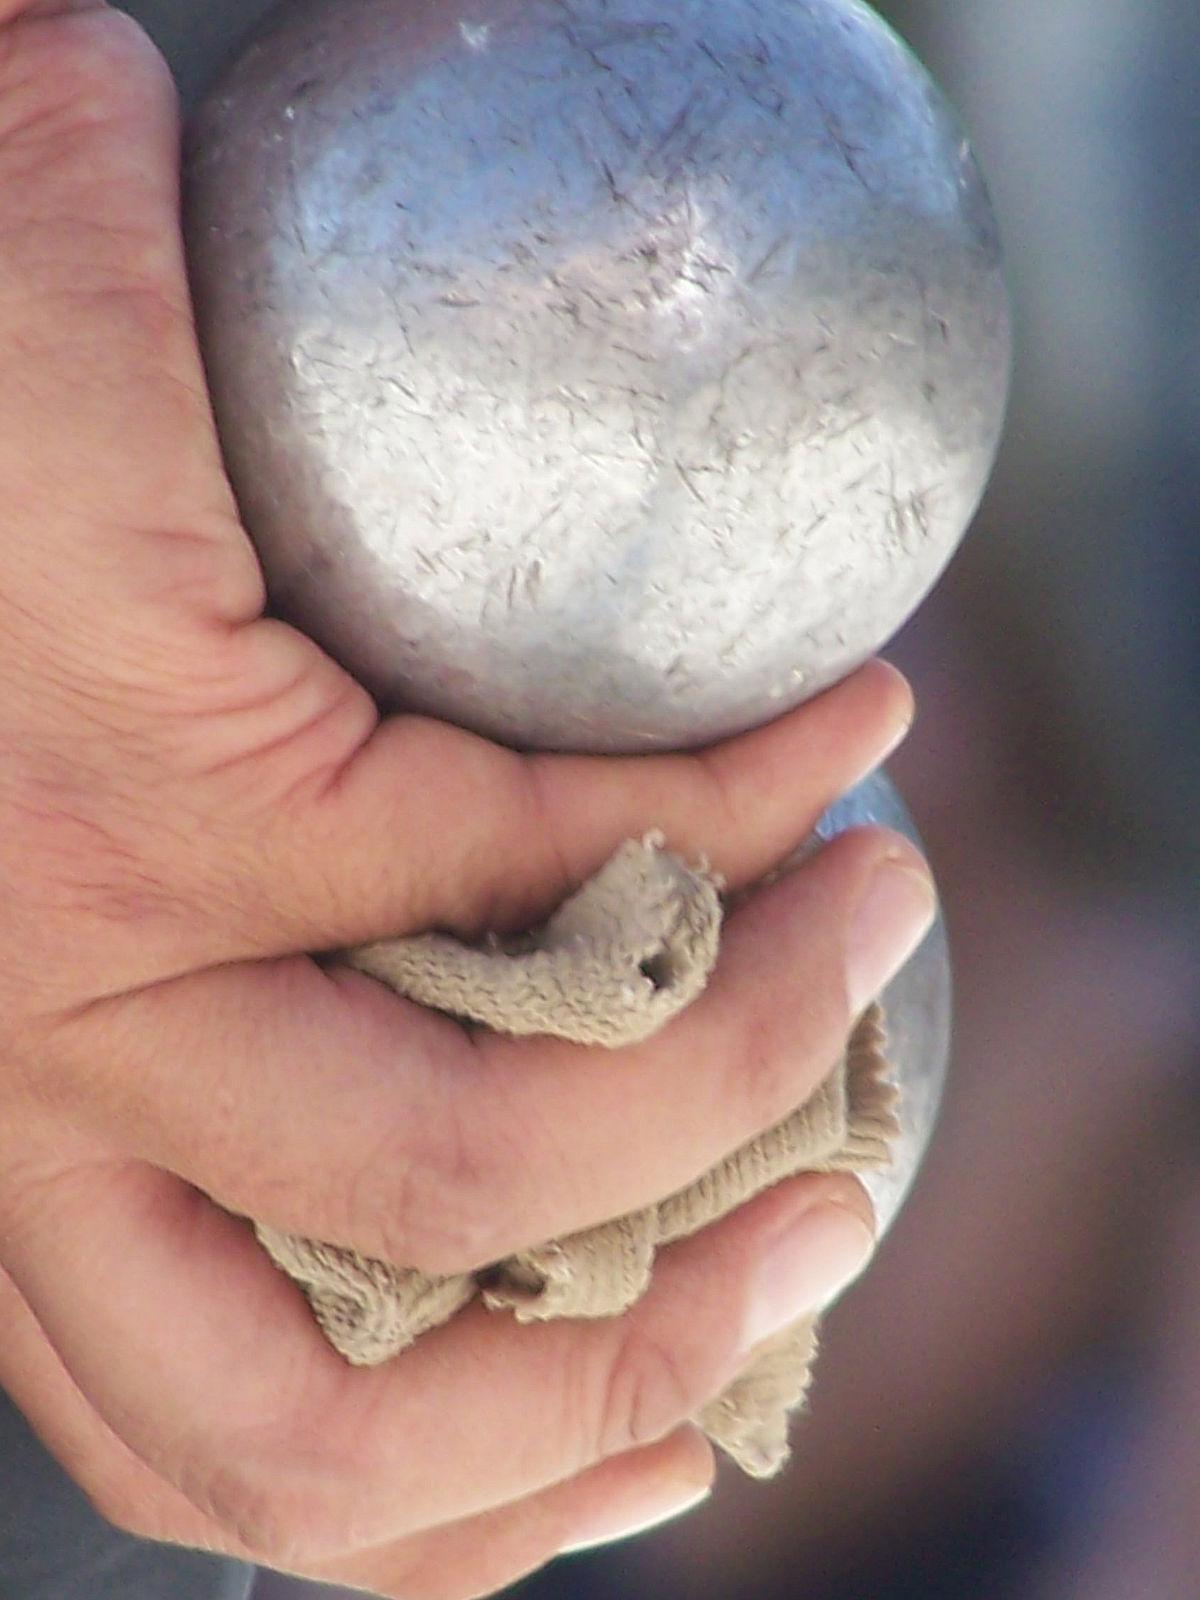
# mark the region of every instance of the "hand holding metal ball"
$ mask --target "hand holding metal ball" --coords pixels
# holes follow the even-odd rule
[[[938,577],[979,501],[1000,434],[1009,359],[1008,315],[992,213],[960,131],[924,72],[858,1],[663,0],[303,0],[286,8],[227,74],[196,122],[189,166],[188,229],[199,320],[226,457],[275,602],[390,705],[425,711],[522,747],[636,751],[704,744],[774,717],[845,675],[893,635]],[[944,1066],[948,984],[940,930],[885,997],[909,1113],[905,1148],[880,1199],[887,1220],[920,1156]]]

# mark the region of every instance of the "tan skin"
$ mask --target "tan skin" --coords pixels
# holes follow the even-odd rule
[[[627,837],[660,825],[680,852],[707,855],[735,886],[751,884],[804,837],[823,808],[898,743],[912,715],[908,686],[880,663],[771,727],[696,755],[632,760],[520,756],[425,718],[381,718],[369,696],[305,637],[264,615],[263,581],[223,473],[191,321],[178,225],[176,109],[166,70],[135,26],[100,3],[0,0],[0,640],[0,1379],[57,1457],[111,1520],[147,1537],[189,1543],[396,1596],[457,1599],[498,1588],[602,1525],[616,1529],[704,1490],[712,1454],[687,1421],[744,1360],[757,1270],[782,1232],[831,1205],[862,1254],[869,1248],[870,1204],[852,1179],[804,1177],[666,1256],[651,1296],[622,1322],[523,1329],[473,1310],[383,1370],[350,1370],[324,1345],[298,1292],[265,1262],[244,1215],[437,1271],[470,1270],[516,1247],[589,1225],[670,1192],[806,1098],[846,1039],[846,928],[882,863],[925,883],[917,855],[881,829],[850,834],[733,916],[711,991],[657,1041],[609,1056],[552,1043],[480,1038],[304,954],[436,925],[469,936],[540,917]]]

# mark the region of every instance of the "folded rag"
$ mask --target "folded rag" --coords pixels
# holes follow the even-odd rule
[[[256,1232],[274,1261],[303,1288],[329,1341],[351,1363],[370,1366],[387,1361],[480,1295],[490,1309],[511,1311],[520,1321],[618,1316],[648,1289],[657,1248],[693,1234],[788,1176],[807,1171],[860,1171],[886,1164],[897,1129],[897,1091],[887,1066],[882,1009],[876,1004],[859,1020],[843,1058],[813,1097],[784,1122],[739,1150],[694,1185],[653,1207],[515,1255],[480,1274],[435,1277],[262,1226]],[[702,862],[694,868],[667,850],[660,833],[629,843],[534,933],[470,946],[438,933],[379,942],[345,955],[344,962],[416,1002],[511,1036],[550,1035],[581,1044],[618,1048],[648,1039],[702,993],[716,963],[723,914],[722,881]],[[788,1460],[788,1416],[804,1400],[816,1347],[816,1319],[809,1319],[757,1351],[735,1383],[695,1419],[712,1440],[752,1476],[770,1477]]]

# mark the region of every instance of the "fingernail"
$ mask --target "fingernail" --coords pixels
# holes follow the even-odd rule
[[[790,1224],[769,1247],[760,1265],[748,1312],[742,1344],[746,1353],[800,1320],[825,1308],[861,1271],[873,1253],[875,1241],[866,1221],[846,1206],[828,1203],[815,1207]]]
[[[847,951],[847,990],[852,1015],[857,1017],[877,996],[922,941],[936,915],[936,895],[929,876],[907,860],[887,856],[879,866],[850,924]]]
[[[904,676],[891,664],[878,659],[873,665],[874,671],[897,681],[903,686],[904,703],[900,718],[883,737],[857,781],[861,782],[879,769],[904,741],[912,729],[916,711],[911,688]]]
[[[625,1505],[617,1512],[608,1506],[591,1521],[585,1520],[576,1531],[570,1543],[562,1548],[561,1555],[573,1554],[645,1533],[698,1507],[710,1497],[713,1485],[669,1481],[660,1485],[636,1506]]]
[[[872,771],[890,758],[910,734],[915,720],[915,707],[911,707],[902,720],[896,724],[885,738],[876,755]]]

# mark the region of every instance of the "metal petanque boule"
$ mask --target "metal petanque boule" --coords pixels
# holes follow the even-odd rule
[[[974,514],[998,445],[1008,387],[1011,330],[994,217],[961,130],[922,68],[866,5],[844,0],[296,0],[275,15],[217,85],[190,128],[185,215],[198,321],[227,463],[277,611],[305,629],[373,690],[385,707],[432,713],[518,747],[637,752],[702,745],[771,719],[843,677],[896,633],[937,579]],[[910,1187],[935,1121],[948,1056],[951,976],[941,921],[884,996],[905,1127],[891,1169],[866,1179],[886,1229]],[[822,834],[873,821],[916,835],[896,791],[878,774],[828,813]]]
[[[897,631],[942,571],[975,509],[996,451],[1007,389],[1010,326],[994,218],[961,131],[930,79],[883,23],[857,0],[442,0],[301,0],[284,8],[218,84],[193,125],[187,182],[189,249],[201,334],[228,464],[277,609],[306,629],[382,698],[523,746],[630,751],[698,745],[774,717],[845,675]]]

